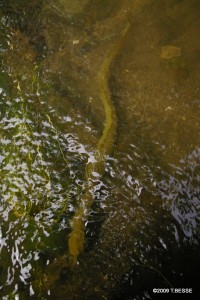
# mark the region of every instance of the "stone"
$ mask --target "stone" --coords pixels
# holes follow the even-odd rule
[[[161,51],[160,57],[163,59],[170,59],[178,57],[182,56],[181,55],[181,48],[173,45],[164,45],[166,46],[162,46]]]

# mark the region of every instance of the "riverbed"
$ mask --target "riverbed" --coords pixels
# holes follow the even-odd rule
[[[33,0],[29,3],[24,0],[0,1],[0,230],[0,296],[2,300],[15,299],[102,300],[158,299],[163,296],[171,296],[174,288],[191,288],[197,300],[200,295],[198,278],[200,263],[199,245],[200,239],[200,100],[199,92],[200,80],[200,4],[198,0],[106,0]],[[162,289],[155,293],[153,289]]]

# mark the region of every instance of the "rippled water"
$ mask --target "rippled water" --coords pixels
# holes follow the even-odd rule
[[[104,0],[55,1],[35,0],[30,3],[24,0],[0,2],[0,193],[0,297],[4,299],[159,299],[160,295],[153,294],[153,288],[193,288],[193,295],[199,297],[198,274],[200,263],[199,249],[200,219],[200,101],[199,97],[200,63],[199,19],[200,6],[198,0],[140,1]],[[71,250],[69,246],[69,237],[75,222],[73,216],[82,218],[84,250],[79,251],[75,265],[71,265]],[[113,123],[115,130],[105,139],[103,146],[99,146],[107,121],[106,108],[103,104],[103,99],[111,105]],[[85,204],[87,210],[82,215],[79,211]]]

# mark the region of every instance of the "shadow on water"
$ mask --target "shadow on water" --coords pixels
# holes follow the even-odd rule
[[[172,288],[193,288],[193,296],[199,297],[198,271],[200,266],[199,248],[200,172],[199,93],[200,65],[199,17],[200,5],[198,0],[173,0],[167,1],[147,0],[124,1],[120,0],[100,1],[81,0],[31,1],[0,1],[0,68],[0,213],[1,217],[0,234],[0,294],[2,299],[124,299],[172,299]],[[78,252],[76,265],[72,266],[68,241],[69,234],[73,230],[74,218],[89,194],[87,211],[82,216],[84,250]],[[98,146],[108,122],[116,124],[112,136],[107,134],[102,147]],[[168,290],[167,294],[153,294],[154,287]],[[106,110],[111,109],[111,121],[107,116]],[[99,164],[96,149],[102,159]],[[101,167],[95,169],[95,159]],[[124,28],[128,28],[123,38]]]

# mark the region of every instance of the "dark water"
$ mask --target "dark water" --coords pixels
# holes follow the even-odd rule
[[[0,1],[0,200],[0,299],[111,299],[171,299],[174,295],[172,288],[193,288],[193,294],[186,295],[187,299],[199,298],[200,236],[200,100],[199,96],[200,76],[200,4],[198,0],[137,0],[133,1],[111,0],[62,0]],[[70,253],[68,238],[73,226],[73,216],[80,206],[88,185],[93,200],[84,219],[84,250],[80,252],[75,266],[70,266]],[[103,98],[111,102],[116,115],[112,115],[117,129],[105,140],[102,151],[103,161],[98,177],[87,179],[86,166],[96,159],[95,153],[107,122]],[[153,288],[165,288],[168,293],[162,294],[153,293]],[[108,89],[102,94],[102,82],[107,82]],[[124,28],[129,28],[123,38]]]

